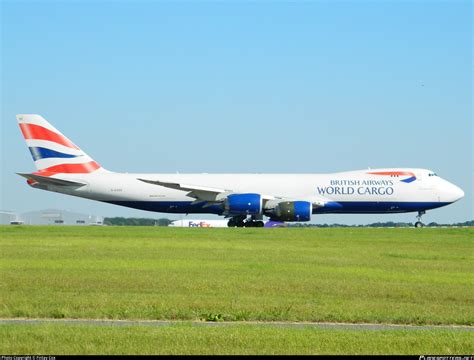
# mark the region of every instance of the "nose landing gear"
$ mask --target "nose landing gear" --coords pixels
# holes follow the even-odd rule
[[[423,210],[424,211],[419,211],[417,216],[416,217],[418,221],[416,222],[414,226],[417,228],[425,227],[424,226],[424,225],[421,220],[422,220],[422,215],[423,215],[427,212]]]

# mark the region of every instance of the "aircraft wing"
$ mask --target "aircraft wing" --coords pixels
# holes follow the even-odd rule
[[[161,186],[173,189],[184,191],[188,191],[187,195],[194,198],[200,202],[220,202],[219,195],[224,194],[229,194],[233,192],[230,190],[201,186],[185,184],[181,183],[167,182],[156,180],[150,180],[137,178],[141,181],[147,183]]]
[[[236,193],[236,191],[229,189],[207,187],[199,185],[193,185],[180,183],[168,182],[157,180],[151,180],[138,178],[140,181],[173,189],[184,191],[188,191],[187,195],[196,199],[193,203],[207,202],[206,207],[217,203],[222,203],[228,195]],[[292,198],[260,194],[264,203],[275,204],[282,201],[301,200],[310,201],[314,207],[322,207],[327,201],[324,199],[317,197],[292,199]]]
[[[180,183],[167,182],[156,180],[138,179],[138,180],[148,183],[162,186],[178,190],[187,191],[202,191],[212,193],[219,193],[224,192],[229,190],[201,186],[184,184]]]

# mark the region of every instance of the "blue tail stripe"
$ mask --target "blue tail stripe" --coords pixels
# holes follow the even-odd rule
[[[76,155],[66,154],[46,148],[40,147],[29,147],[32,156],[35,161],[46,158],[74,158],[78,156]]]

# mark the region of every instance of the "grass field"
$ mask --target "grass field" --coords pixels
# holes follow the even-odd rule
[[[411,324],[474,324],[474,229],[303,229],[185,229],[146,227],[62,227],[0,226],[0,318],[85,318],[242,321],[247,320],[357,322]],[[394,334],[402,346],[414,335],[425,343],[442,344],[437,337],[442,333]],[[6,332],[5,327],[14,330],[11,336],[35,330],[46,334],[54,324],[35,327],[31,325],[2,325],[0,330]],[[304,337],[331,335],[324,330],[299,331],[281,328],[290,336],[304,333]],[[78,333],[92,333],[100,331],[93,327],[84,327]],[[225,331],[252,332],[251,328],[234,328]],[[468,337],[474,342],[472,333],[452,335],[459,338]],[[385,331],[370,338],[384,339]],[[103,336],[121,331],[108,329]],[[186,327],[166,330],[187,331]],[[197,332],[191,326],[189,334]],[[357,337],[361,335],[345,330]]]
[[[382,331],[328,330],[309,328],[277,328],[279,327],[241,325],[221,327],[205,327],[188,324],[179,324],[174,326],[153,328],[142,326],[120,327],[77,325],[48,324],[44,325],[0,325],[0,350],[7,354],[410,354],[473,354],[473,334],[466,332],[437,330],[429,331],[397,330]]]

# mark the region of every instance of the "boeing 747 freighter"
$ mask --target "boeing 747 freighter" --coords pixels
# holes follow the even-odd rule
[[[19,174],[27,179],[27,183],[32,187],[143,210],[168,213],[207,213],[228,217],[228,227],[262,227],[264,215],[274,221],[294,222],[310,221],[313,215],[323,213],[362,214],[418,212],[416,227],[422,226],[421,217],[426,211],[448,205],[462,198],[465,194],[460,188],[438,176],[431,170],[407,168],[393,168],[350,171],[327,174],[136,174],[111,172],[101,166],[42,117],[38,115],[16,115],[20,128],[34,161],[37,171]]]

